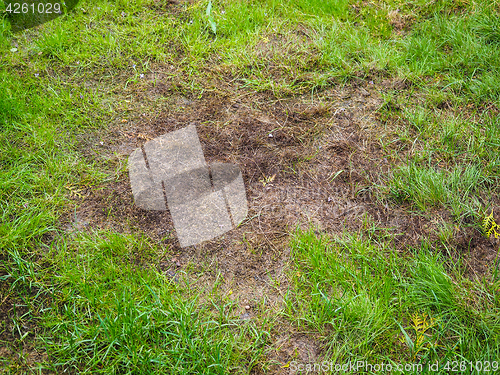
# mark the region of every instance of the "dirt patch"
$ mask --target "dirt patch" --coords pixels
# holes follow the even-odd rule
[[[396,35],[400,35],[408,33],[411,29],[415,21],[415,16],[410,14],[404,14],[398,9],[389,12],[388,15],[389,24],[392,26],[396,34]]]
[[[276,348],[280,349],[270,355],[277,364],[272,369],[273,373],[286,375],[284,374],[296,373],[293,369],[294,367],[292,362],[294,361],[298,364],[310,364],[321,363],[320,354],[321,356],[321,350],[317,342],[317,341],[305,334],[294,333],[290,334],[286,334],[282,333],[277,336],[275,340]],[[290,332],[294,332],[292,328]]]
[[[324,91],[312,101],[310,96],[279,100],[264,94],[234,93],[208,95],[200,99],[190,98],[171,91],[167,85],[157,85],[136,95],[137,102],[152,100],[159,95],[166,97],[167,103],[158,114],[142,114],[113,126],[102,144],[90,138],[84,141],[89,154],[95,153],[123,164],[130,152],[148,140],[195,123],[207,163],[228,162],[239,165],[243,173],[249,207],[248,218],[237,228],[214,240],[182,249],[177,242],[172,221],[168,212],[143,211],[134,206],[132,193],[126,172],[116,182],[90,191],[77,210],[78,221],[89,227],[103,228],[110,227],[117,231],[130,232],[143,232],[165,246],[166,254],[155,267],[174,279],[182,269],[188,270],[201,286],[212,284],[218,273],[224,278],[224,286],[240,303],[242,316],[252,317],[253,307],[265,296],[268,309],[280,308],[283,293],[288,285],[285,271],[289,261],[288,239],[297,227],[306,228],[312,225],[319,231],[341,234],[344,230],[361,232],[366,231],[369,223],[393,233],[395,247],[402,251],[423,241],[434,241],[436,237],[435,213],[424,215],[410,214],[400,207],[390,206],[376,197],[376,185],[384,184],[384,177],[392,167],[378,140],[381,128],[375,112],[383,103],[379,91],[386,88],[368,84]],[[481,235],[471,230],[457,234],[457,241],[467,242],[470,274],[484,273],[495,251]],[[299,343],[304,337],[287,336],[288,344],[304,356],[321,351]],[[276,358],[286,362],[288,348],[282,346]],[[246,312],[245,305],[252,307]]]

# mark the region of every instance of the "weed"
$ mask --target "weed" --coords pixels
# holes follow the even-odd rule
[[[484,217],[482,224],[483,232],[484,230],[484,235],[489,238],[492,234],[496,237],[494,238],[498,238],[500,237],[500,233],[496,230],[500,228],[500,227],[496,222],[493,216],[493,209],[490,215]]]
[[[404,337],[400,338],[400,341],[408,346],[411,354],[411,360],[415,361],[420,352],[437,347],[437,343],[431,343],[432,336],[429,331],[433,329],[436,325],[436,320],[428,315],[416,313],[410,319],[411,323],[410,327],[413,332],[416,339],[412,340],[409,334],[400,326],[402,332]]]
[[[208,23],[209,24],[214,35],[218,34],[217,33],[217,28],[216,24],[212,15],[212,2],[213,1],[209,0],[206,10],[206,15]]]

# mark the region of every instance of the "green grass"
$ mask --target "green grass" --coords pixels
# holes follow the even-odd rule
[[[461,270],[441,256],[426,248],[414,249],[410,254],[401,254],[389,243],[377,241],[367,236],[348,234],[333,238],[316,236],[313,231],[298,233],[292,246],[293,258],[297,268],[293,275],[293,288],[286,301],[286,315],[299,327],[315,334],[317,339],[323,343],[326,350],[325,358],[342,363],[361,361],[372,363],[414,363],[429,364],[459,358],[464,361],[495,361],[499,354],[498,344],[500,323],[498,316],[500,306],[498,296],[492,293],[495,287],[487,282],[473,285],[464,278]],[[428,322],[424,331],[424,320]],[[439,373],[447,373],[444,369]]]
[[[235,301],[219,299],[215,290],[211,299],[203,301],[198,293],[180,276],[178,281],[171,280],[133,261],[139,257],[148,259],[148,255],[157,253],[156,249],[146,239],[122,236],[112,233],[96,233],[92,235],[74,239],[75,245],[60,243],[51,249],[54,265],[62,264],[53,280],[59,287],[51,297],[51,315],[42,320],[42,325],[52,332],[54,337],[43,339],[50,351],[58,360],[58,367],[81,369],[83,363],[87,373],[210,373],[217,374],[250,370],[259,359],[269,335],[264,329],[238,319]]]
[[[247,373],[260,361],[269,337],[267,330],[273,325],[265,320],[257,323],[241,320],[238,314],[238,302],[219,295],[216,284],[213,289],[202,294],[190,285],[188,279],[181,274],[173,280],[144,266],[153,260],[158,251],[150,241],[142,237],[120,235],[112,232],[100,232],[58,240],[48,249],[42,266],[21,258],[17,252],[11,254],[10,275],[11,287],[19,291],[32,312],[22,316],[17,324],[21,325],[33,319],[50,334],[42,336],[38,344],[46,348],[52,357],[57,359],[48,368],[57,372],[73,370],[79,373],[127,373],[134,374],[157,373],[206,373],[215,374],[240,372]],[[37,311],[43,300],[43,311]]]
[[[30,345],[49,353],[41,366],[61,373],[65,370],[86,373],[244,373],[269,369],[273,330],[279,319],[285,319],[298,330],[315,335],[325,360],[403,361],[488,360],[498,359],[498,280],[494,277],[470,282],[461,269],[431,246],[397,252],[389,240],[394,235],[389,232],[384,239],[348,233],[341,237],[320,238],[311,232],[296,233],[292,247],[291,286],[282,311],[258,315],[256,322],[241,322],[235,303],[216,288],[206,291],[182,277],[174,283],[151,267],[167,249],[138,233],[121,234],[103,230],[86,234],[63,231],[60,220],[74,210],[68,187],[88,188],[111,182],[123,175],[123,164],[117,156],[84,154],[79,140],[84,136],[99,137],[103,129],[128,116],[127,103],[132,91],[139,92],[150,84],[140,76],[163,68],[174,90],[192,98],[220,89],[221,82],[236,90],[264,92],[279,99],[341,85],[373,81],[378,88],[383,80],[405,81],[408,88],[385,93],[385,104],[377,111],[385,131],[378,141],[394,166],[376,191],[380,200],[390,201],[393,207],[429,212],[437,208],[450,210],[456,223],[445,223],[439,235],[445,243],[454,225],[471,216],[477,223],[484,212],[491,210],[500,174],[500,126],[498,115],[500,88],[500,21],[497,0],[326,1],[314,0],[213,1],[210,14],[216,26],[215,33],[206,14],[208,0],[168,8],[166,0],[104,1],[82,1],[72,14],[12,36],[7,22],[0,22],[0,291],[0,300],[11,297],[21,310],[10,326],[2,323],[0,331],[11,330],[16,342],[1,343],[17,349]],[[1,362],[9,373],[28,372],[26,362],[7,359]],[[396,15],[405,25],[400,30],[389,20]],[[418,319],[432,325],[422,334]],[[156,102],[148,110],[162,108]]]
[[[450,209],[453,214],[458,218],[464,214],[481,213],[482,207],[474,194],[484,185],[491,182],[481,174],[481,168],[474,165],[470,165],[463,167],[459,166],[450,171],[443,170],[432,166],[425,167],[412,163],[396,169],[389,183],[390,193],[396,200],[403,201],[409,201],[422,211],[425,211],[434,206],[440,207],[444,206]]]

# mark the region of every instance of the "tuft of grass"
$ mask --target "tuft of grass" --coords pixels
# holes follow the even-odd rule
[[[458,166],[450,171],[429,167],[424,167],[415,163],[412,163],[395,169],[393,177],[389,181],[388,186],[390,190],[390,196],[401,202],[409,202],[421,210],[426,210],[433,206],[442,206],[450,208],[454,215],[458,217],[465,213],[475,213],[479,207],[469,208],[470,205],[478,201],[472,201],[473,193],[483,185],[491,182],[489,179],[481,174],[481,169],[474,165],[469,165],[465,167]]]

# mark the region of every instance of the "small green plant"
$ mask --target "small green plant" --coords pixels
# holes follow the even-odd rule
[[[217,26],[213,18],[212,13],[212,4],[211,0],[208,3],[206,10],[206,16],[209,24],[214,35],[216,35],[217,31]]]
[[[482,224],[482,228],[485,236],[489,238],[493,234],[496,238],[500,238],[500,233],[497,231],[500,227],[496,222],[493,216],[493,209],[490,215],[484,217]],[[500,249],[499,247],[494,265],[493,280],[497,280]]]
[[[410,329],[415,332],[415,340],[411,340],[411,339],[407,332],[400,326],[404,336],[399,339],[404,344],[408,345],[410,349],[413,362],[419,353],[437,346],[437,344],[430,341],[432,337],[428,331],[435,327],[437,323],[435,318],[430,317],[424,313],[415,313],[411,318]]]
[[[496,230],[500,228],[500,226],[495,221],[494,217],[493,216],[493,209],[490,215],[484,217],[482,224],[482,228],[486,237],[490,237],[492,234],[496,237],[494,238],[498,238],[500,237],[500,233]]]

